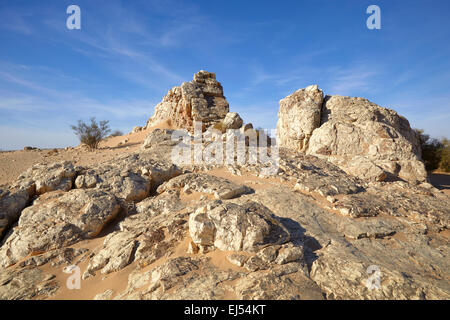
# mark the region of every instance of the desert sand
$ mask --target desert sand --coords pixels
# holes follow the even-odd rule
[[[13,182],[22,173],[32,166],[38,163],[48,164],[61,161],[73,161],[74,165],[81,166],[87,166],[108,161],[120,154],[132,153],[138,150],[148,134],[155,129],[173,129],[169,121],[163,121],[157,125],[143,130],[136,133],[129,133],[122,136],[110,137],[100,143],[99,149],[92,151],[81,145],[74,148],[70,147],[62,149],[45,149],[6,151],[0,153],[0,186]],[[129,141],[120,144],[127,139]]]

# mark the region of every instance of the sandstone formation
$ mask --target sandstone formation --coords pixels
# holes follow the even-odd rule
[[[0,190],[0,239],[6,229],[13,223],[18,220],[21,212],[24,209],[28,202],[30,197],[26,189],[12,190]]]
[[[238,129],[242,127],[243,123],[243,121],[241,117],[237,113],[233,112],[228,112],[222,122],[223,124],[224,129]]]
[[[189,82],[184,82],[181,86],[172,88],[162,100],[155,108],[155,113],[147,122],[146,128],[151,127],[162,121],[170,119],[172,124],[176,127],[180,128],[184,128],[192,130],[194,121],[200,121],[204,123],[204,129],[224,119],[229,111],[229,105],[223,94],[223,90],[222,86],[216,79],[216,74],[205,71],[200,71],[194,75],[193,80]]]
[[[215,204],[211,204],[207,207],[199,207],[189,218],[189,231],[192,239],[195,244],[203,248],[214,247],[224,251],[247,251],[254,252],[270,244],[281,244],[289,241],[289,235],[280,222],[272,216],[271,212],[257,203],[248,202],[244,205],[228,204],[223,205],[219,203]]]
[[[280,100],[280,105],[278,117],[277,129],[278,139],[281,146],[294,149],[303,152],[308,149],[310,138],[314,130],[320,126],[321,116],[321,112],[323,101],[323,93],[316,84],[303,89],[300,89],[284,99]]]
[[[206,174],[192,173],[187,173],[170,180],[159,187],[157,191],[160,193],[170,190],[183,188],[185,192],[199,192],[213,195],[217,199],[230,199],[241,195],[250,191],[250,189],[246,186],[233,183],[223,178],[210,176]]]
[[[260,160],[250,164],[175,163],[171,157],[175,143],[171,140],[172,130],[156,129],[150,132],[139,150],[115,156],[114,159],[90,165],[76,166],[70,162],[37,165],[23,174],[14,182],[0,188],[0,299],[51,299],[72,298],[78,294],[66,289],[67,269],[81,268],[81,291],[84,299],[352,299],[450,299],[450,248],[449,243],[450,197],[417,177],[421,174],[413,171],[421,155],[407,122],[395,113],[359,98],[327,97],[314,85],[283,99],[279,124],[281,147],[275,173],[264,175],[266,164]],[[204,99],[220,98],[222,91],[210,73],[201,72],[186,86],[201,91]],[[216,117],[201,113],[212,123],[217,121],[246,133],[254,130],[224,109],[219,118],[215,102],[210,105]],[[182,112],[168,115],[178,125],[189,125],[194,118]],[[177,103],[161,102],[174,109],[188,107],[188,99],[180,93]],[[402,178],[381,180],[371,163],[388,175]],[[378,270],[379,287],[371,288],[372,270]],[[161,106],[152,121],[166,117]],[[362,172],[352,172],[350,164],[354,164]],[[202,151],[210,145],[209,141],[201,144]],[[345,144],[348,138],[354,145]],[[348,162],[337,161],[346,157]]]
[[[8,237],[0,249],[1,266],[5,267],[15,263],[30,254],[44,252],[68,246],[85,238],[94,238],[108,222],[116,217],[119,212],[120,207],[115,197],[99,191],[89,190],[72,190],[64,194],[59,192],[49,193],[36,200],[32,206],[23,210],[19,219],[17,227],[13,229],[13,233]]]
[[[421,159],[421,152],[419,142],[415,132],[411,129],[408,121],[391,109],[383,108],[363,98],[354,98],[338,96],[327,96],[323,98],[322,91],[315,86],[311,86],[305,89],[301,89],[280,101],[279,118],[277,126],[280,146],[289,148],[326,159],[338,165],[350,174],[370,180],[382,181],[387,178],[391,180],[400,179],[412,182],[422,182],[427,180],[427,174]]]

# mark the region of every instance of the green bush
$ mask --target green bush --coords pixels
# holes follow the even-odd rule
[[[441,154],[441,159],[439,167],[439,169],[445,172],[450,172],[450,140],[446,138],[442,138],[441,142],[443,146]]]
[[[90,120],[90,124],[87,124],[81,120],[78,120],[78,124],[76,126],[72,125],[71,128],[79,138],[81,143],[85,144],[91,149],[97,149],[99,144],[101,140],[105,138],[109,133],[111,131],[109,127],[109,121],[105,120],[97,123],[94,116]]]
[[[445,138],[438,139],[432,138],[427,134],[425,134],[423,130],[419,129],[415,129],[419,139],[421,145],[422,151],[422,158],[428,171],[432,171],[438,169],[446,172],[450,172],[450,143],[449,139]]]

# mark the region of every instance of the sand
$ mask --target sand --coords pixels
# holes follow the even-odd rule
[[[165,129],[173,129],[169,121],[164,121],[154,126],[140,132],[126,134],[122,136],[112,137],[106,139],[100,143],[99,150],[91,151],[80,145],[74,148],[58,149],[40,149],[28,151],[22,150],[0,152],[0,186],[12,183],[16,180],[18,176],[32,166],[39,163],[49,164],[54,162],[65,161],[73,161],[74,164],[80,166],[87,166],[101,163],[113,159],[116,155],[137,152],[148,134],[156,128]],[[118,144],[128,138],[128,143],[120,145]]]
[[[73,161],[74,164],[80,166],[87,166],[97,164],[111,160],[118,154],[132,153],[138,150],[148,134],[155,129],[175,129],[169,120],[161,122],[154,126],[136,133],[129,133],[122,136],[110,137],[100,143],[99,150],[91,151],[80,145],[74,148],[56,149],[40,149],[28,151],[23,150],[11,151],[4,151],[0,152],[0,186],[9,184],[15,181],[19,175],[35,164],[41,163],[48,164],[60,161]],[[244,175],[241,177],[232,175],[225,169],[216,169],[209,172],[212,174],[232,180],[233,182],[244,183],[255,189],[263,189],[274,183],[279,183],[279,179],[273,178],[262,180],[250,175]],[[431,175],[431,183],[437,188],[450,195],[450,173],[439,172],[437,171]],[[128,139],[127,143],[121,144],[125,139]]]
[[[81,146],[74,148],[0,152],[0,186],[11,183],[23,172],[33,165],[39,163],[49,163],[66,160],[73,161],[75,165],[86,166],[101,163],[113,159],[116,155],[130,153],[137,151],[149,133],[156,128],[165,129],[173,129],[169,121],[164,121],[156,126],[136,133],[131,133],[121,136],[109,138],[102,142],[98,150],[90,151]],[[60,289],[51,299],[90,299],[107,290],[113,290],[112,298],[126,289],[130,273],[136,270],[137,264],[134,262],[120,271],[105,275],[99,272],[94,276],[82,281],[82,290],[69,290],[66,286],[67,279],[70,275],[63,272],[65,265],[53,267],[49,263],[39,268],[45,272],[55,276],[54,280],[60,285]],[[280,182],[278,177],[263,179],[253,175],[245,173],[240,176],[233,175],[226,169],[221,168],[208,171],[209,174],[224,178],[240,184],[244,184],[256,190],[262,190],[271,186],[282,184],[293,188],[293,182]],[[192,256],[186,252],[191,239],[187,236],[177,247],[172,255],[162,258],[147,266],[142,267],[140,272],[144,273],[164,263],[167,259],[182,256]],[[219,269],[231,269],[237,271],[243,271],[243,269],[230,263],[225,257],[232,252],[224,252],[216,250],[206,254],[213,265]],[[101,249],[104,239],[110,231],[108,227],[95,239],[83,241],[72,246],[76,248],[86,248],[95,253]],[[431,176],[431,183],[439,189],[450,195],[450,173],[434,172]],[[213,195],[196,192],[186,194],[181,190],[180,195],[182,202],[198,201],[202,195],[212,200]],[[86,259],[79,264],[82,274],[86,269],[90,259]],[[399,232],[392,237],[399,241],[405,241],[407,237]],[[229,299],[237,298],[230,292],[226,290],[224,298]],[[319,199],[319,195],[311,194],[320,203],[325,203],[325,199]],[[450,231],[444,230],[443,234],[447,239],[450,235]],[[233,286],[235,282],[231,281],[223,284],[227,286]],[[125,144],[118,144],[128,138]]]

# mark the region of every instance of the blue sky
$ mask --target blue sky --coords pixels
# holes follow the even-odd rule
[[[390,107],[409,119],[412,126],[424,129],[434,137],[450,136],[450,1],[351,0],[279,1],[208,1],[88,0],[0,0],[0,150],[20,149],[27,145],[42,147],[61,147],[79,144],[69,127],[79,119],[110,119],[111,128],[129,132],[134,125],[143,125],[153,113],[154,107],[170,88],[192,79],[193,74],[201,69],[215,72],[233,111],[239,112],[245,121],[266,128],[275,128],[279,100],[300,88],[316,83],[327,94],[361,96],[385,107]],[[67,30],[66,25],[66,9],[71,3],[81,7],[81,30]],[[376,3],[381,9],[381,30],[369,30],[366,26],[366,7]]]

